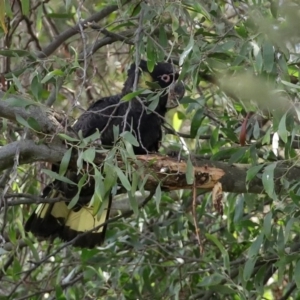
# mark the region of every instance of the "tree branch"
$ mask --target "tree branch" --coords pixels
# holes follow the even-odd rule
[[[62,125],[66,117],[57,113],[48,107],[44,106],[40,104],[16,95],[6,95],[0,91],[0,117],[8,119],[14,122],[17,122],[17,115],[21,116],[23,119],[27,120],[30,118],[34,119],[37,123],[39,130],[45,134],[51,134],[61,132],[65,132],[65,129]]]
[[[13,166],[14,162],[15,152],[19,151],[19,165],[41,161],[45,161],[54,163],[58,162],[62,159],[63,155],[66,150],[62,145],[58,145],[52,144],[53,145],[41,144],[37,144],[32,140],[22,140],[24,141],[19,141],[8,144],[2,147],[0,151],[0,172]]]
[[[261,178],[261,174],[259,174],[248,184],[246,180],[248,170],[251,165],[236,164],[232,165],[222,162],[216,162],[200,159],[196,157],[193,162],[195,171],[196,188],[212,189],[213,185],[220,179],[224,191],[238,193],[263,193],[264,189]],[[187,166],[185,162],[177,162],[170,158],[157,155],[146,155],[142,156],[138,156],[136,162],[132,162],[133,166],[144,167],[148,173],[155,175],[148,180],[146,187],[150,190],[160,182],[165,190],[192,188],[192,185],[188,185],[186,181]],[[35,119],[42,133],[51,134],[65,131],[65,128],[60,124],[59,119],[63,117],[45,106],[39,105],[22,98],[13,96],[5,101],[3,100],[4,94],[0,92],[0,117],[4,117],[16,122],[16,114],[27,120],[31,118]],[[32,140],[27,140],[23,141],[19,141],[3,146],[0,150],[0,171],[6,170],[14,165],[14,158],[17,151],[19,152],[19,164],[33,163],[40,161],[45,161],[53,163],[60,162],[66,150],[65,144],[52,142],[47,144],[37,144]],[[284,175],[289,182],[300,177],[300,167],[296,166],[289,166],[282,163],[278,163],[274,173],[275,188],[278,193],[283,188],[280,180]],[[95,163],[101,165],[107,156],[97,153]],[[12,102],[17,99],[21,104],[24,100],[24,106],[13,106]],[[76,169],[76,163],[71,163],[70,167]],[[33,105],[26,106],[27,101]],[[73,161],[77,157],[72,157]],[[120,165],[124,162],[119,161]],[[204,177],[208,175],[209,179]],[[215,180],[212,176],[216,176]]]
[[[61,33],[57,38],[40,52],[38,53],[37,57],[41,59],[47,57],[53,53],[58,47],[68,39],[79,32],[80,30],[80,25],[84,28],[86,24],[93,22],[97,22],[101,20],[110,14],[118,9],[118,5],[111,5],[106,7],[102,10],[101,11],[94,14],[88,18],[74,26]]]

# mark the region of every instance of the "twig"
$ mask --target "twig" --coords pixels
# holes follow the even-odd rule
[[[83,65],[84,63],[83,70],[82,83],[80,86],[79,91],[80,92],[76,93],[75,102],[75,106],[79,101],[78,100],[79,98],[82,94],[87,75],[87,58],[88,54],[87,49],[86,37],[84,31],[83,26],[79,21],[78,25],[80,34],[82,40],[83,48]],[[77,9],[77,16],[80,21],[81,18],[81,10],[82,2],[80,2],[80,4]],[[73,110],[74,106],[74,105],[72,105],[69,110],[67,114],[68,115]]]
[[[282,297],[278,300],[288,300],[289,298],[295,290],[297,287],[295,283],[294,281],[283,297]]]
[[[80,26],[84,28],[87,23],[96,22],[98,22],[110,14],[118,9],[118,5],[111,5],[106,7],[102,10],[101,11],[94,14],[88,18],[80,22],[78,22],[78,24],[73,27],[68,29],[60,34],[54,41],[47,46],[40,52],[36,56],[41,59],[47,57],[53,53],[58,47],[68,39],[74,35],[79,33],[80,29]]]

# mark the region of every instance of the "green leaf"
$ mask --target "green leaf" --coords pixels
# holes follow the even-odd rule
[[[246,282],[250,279],[254,269],[257,259],[257,257],[251,257],[247,259],[243,272],[243,277]]]
[[[233,222],[234,221],[236,223],[242,219],[244,212],[244,196],[240,195],[238,195],[237,200],[235,205],[234,216]]]
[[[288,132],[286,126],[286,121],[287,113],[285,113],[282,117],[279,123],[278,128],[278,134],[284,143],[287,143],[288,136]]]
[[[178,35],[176,31],[177,30],[179,26],[179,22],[178,17],[173,14],[171,14],[172,24],[172,32],[175,39],[176,41],[177,39],[177,37]]]
[[[144,91],[144,89],[140,90],[138,90],[134,92],[130,93],[127,94],[122,97],[121,101],[122,101],[126,102],[131,100],[137,96],[143,93]]]
[[[272,221],[272,212],[270,211],[265,215],[264,219],[263,228],[264,236],[265,234],[266,238],[270,239],[271,235]]]
[[[116,167],[115,166],[115,170],[121,182],[123,187],[128,191],[131,191],[131,185],[128,179],[124,174],[120,168]]]
[[[93,163],[94,161],[96,152],[95,147],[91,147],[87,149],[83,152],[82,157],[82,159],[89,163]]]
[[[86,145],[87,145],[92,142],[99,140],[101,135],[98,129],[91,135],[90,135],[87,137],[83,139],[83,143]]]
[[[37,103],[33,101],[26,99],[20,98],[13,96],[6,98],[5,101],[9,106],[16,107],[22,107],[24,108],[30,105],[37,105]]]
[[[13,81],[19,91],[23,94],[27,93],[25,91],[25,90],[22,85],[18,78],[13,74],[12,75]]]
[[[11,49],[7,50],[0,50],[0,55],[2,55],[6,57],[20,57],[31,56],[31,53],[27,51],[23,50]]]
[[[39,124],[34,118],[30,117],[27,120],[28,124],[30,127],[31,128],[36,131],[39,132],[41,131],[41,128]]]
[[[28,16],[29,16],[30,8],[30,0],[21,0],[22,11],[23,15]]]
[[[250,167],[247,171],[246,181],[249,182],[256,176],[265,165],[263,164],[259,165]]]
[[[77,166],[78,169],[82,169],[83,165],[83,152],[79,150],[78,151]]]
[[[136,4],[132,12],[131,17],[133,17],[139,14],[141,10],[141,3],[137,3],[139,4]]]
[[[263,137],[262,141],[262,145],[266,144],[269,145],[271,140],[271,134],[272,128],[270,127],[267,131]]]
[[[164,48],[166,48],[168,45],[168,40],[164,26],[160,26],[159,29],[159,44]]]
[[[205,234],[206,238],[212,241],[218,248],[222,254],[224,265],[225,270],[229,271],[230,269],[230,262],[228,253],[224,246],[221,243],[217,238],[216,236],[209,234]]]
[[[33,256],[33,257],[37,263],[40,259],[40,257],[38,253],[36,248],[34,246],[31,240],[27,238],[24,238],[24,240],[29,247]]]
[[[209,276],[205,276],[203,280],[199,283],[199,286],[207,287],[209,286],[213,286],[221,283],[222,280],[224,280],[224,277],[220,274],[216,273],[214,274]]]
[[[298,260],[294,269],[294,276],[295,282],[297,286],[298,290],[300,287],[300,260]]]
[[[31,91],[36,100],[39,101],[42,93],[42,86],[40,81],[40,77],[39,74],[36,74],[33,78],[31,82]]]
[[[197,134],[198,130],[201,125],[201,124],[205,117],[203,111],[202,107],[201,109],[198,109],[193,117],[191,124],[190,133],[191,133],[191,137],[194,138]]]
[[[186,58],[192,50],[194,45],[194,38],[195,37],[191,36],[188,44],[185,48],[183,52],[181,54],[179,60],[179,66],[183,66],[182,65],[184,62]]]
[[[128,191],[128,195],[130,204],[130,206],[132,209],[135,216],[138,216],[139,212],[138,202],[135,196],[135,194],[130,191]]]
[[[262,176],[262,180],[265,191],[268,195],[269,197],[273,199],[275,195],[274,186],[274,170],[277,164],[278,163],[272,163],[265,168]]]
[[[72,148],[69,148],[64,154],[64,155],[61,161],[59,171],[59,175],[62,176],[65,174],[68,167],[72,152]]]
[[[300,89],[300,86],[296,84],[293,84],[293,83],[282,80],[281,79],[281,83],[291,88],[296,89]]]
[[[58,136],[60,137],[64,140],[70,141],[73,142],[77,142],[80,140],[77,138],[71,137],[65,134],[61,133],[59,133]]]
[[[285,240],[283,228],[284,227],[280,226],[279,229],[277,237],[277,246],[278,254],[281,256],[285,255],[285,244],[284,242]]]
[[[68,205],[68,209],[72,209],[77,203],[79,199],[80,195],[80,191],[82,190],[78,190],[76,194],[69,203]]]
[[[54,70],[50,72],[42,79],[41,83],[43,84],[47,82],[54,77],[59,76],[64,76],[64,72],[61,70],[58,69]]]
[[[160,211],[160,205],[162,193],[160,184],[158,184],[158,185],[155,192],[155,199],[156,207],[158,214]]]
[[[235,294],[236,292],[235,290],[226,285],[214,285],[209,287],[209,290],[214,291],[217,293],[220,293],[225,295],[230,294]]]
[[[229,157],[230,157],[237,152],[237,149],[233,147],[231,148],[225,149],[217,151],[211,158],[211,160],[215,160],[216,161],[228,158]]]
[[[30,128],[30,126],[26,120],[21,116],[17,114],[16,113],[16,118],[17,122],[24,126],[28,128]]]
[[[5,0],[0,0],[0,25],[2,28],[5,34],[7,34],[8,31],[7,28],[5,20],[6,11],[5,8]]]
[[[240,149],[233,154],[230,158],[228,162],[230,164],[236,163],[240,161],[244,156],[247,150],[246,148],[241,148],[243,149]]]
[[[191,185],[192,183],[193,185],[194,179],[194,168],[191,161],[190,156],[188,156],[187,164],[186,177],[187,184]]]
[[[125,140],[124,141],[125,146],[128,156],[129,157],[135,159],[136,157],[134,152],[133,147],[131,143]]]
[[[284,243],[287,243],[288,241],[291,230],[294,224],[294,223],[298,220],[294,218],[290,218],[287,223],[285,227],[285,238]]]
[[[101,179],[101,184],[99,180],[95,178],[96,183],[97,182],[95,186],[95,190],[91,200],[89,206],[93,208],[93,215],[96,215],[101,216],[107,204],[108,198],[104,199],[103,199],[100,186],[103,185],[103,181]]]
[[[263,232],[258,235],[260,236],[257,236],[256,240],[252,243],[249,249],[248,254],[249,257],[252,258],[258,254],[260,249],[263,242],[263,238],[264,236]]]
[[[125,131],[121,133],[120,136],[122,137],[127,141],[134,146],[138,147],[139,145],[139,144],[136,138],[132,133],[128,131]]]
[[[113,130],[114,142],[116,142],[118,140],[119,136],[119,125],[115,126],[117,125],[113,125]]]
[[[267,40],[266,40],[263,45],[263,56],[264,70],[268,73],[272,72],[274,64],[274,59],[275,57],[273,45]]]
[[[75,183],[68,178],[67,178],[63,176],[61,176],[55,172],[52,171],[47,169],[42,169],[43,172],[52,178],[67,183],[67,184],[76,185],[76,183]]]
[[[155,47],[151,38],[152,37],[148,37],[147,40],[147,67],[150,73],[151,72],[152,72],[154,68],[156,59],[156,54]]]
[[[255,58],[255,63],[254,67],[256,68],[256,72],[259,73],[261,73],[263,65],[263,60],[261,50],[259,49],[260,50],[256,53]]]
[[[98,205],[97,207],[94,203],[93,206],[93,212],[95,216],[97,213],[97,218],[101,218],[102,215],[105,209],[107,209],[109,198],[109,196],[107,196],[107,198],[106,196],[102,202],[98,200]],[[98,196],[99,198],[99,194],[97,194]],[[96,194],[95,192],[94,196]],[[99,199],[101,200],[100,197]]]
[[[219,127],[216,127],[213,131],[210,138],[210,146],[212,150],[213,153],[218,153],[219,151],[219,147],[216,146],[218,146],[219,134]]]

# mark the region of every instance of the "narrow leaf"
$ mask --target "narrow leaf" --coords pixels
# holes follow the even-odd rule
[[[122,97],[121,101],[125,101],[124,102],[132,100],[132,99],[141,94],[144,90],[137,90],[137,91],[130,93],[129,93]]]
[[[94,162],[96,151],[95,152],[95,147],[91,147],[89,148],[83,152],[82,158],[87,162],[92,163]]]
[[[29,126],[34,130],[38,132],[42,131],[41,130],[41,128],[39,124],[33,117],[29,117],[27,121]]]
[[[297,286],[298,290],[300,287],[300,260],[298,260],[294,269],[294,276],[295,282]]]
[[[273,70],[274,62],[274,58],[275,58],[274,54],[274,50],[273,46],[270,42],[266,40],[263,45],[263,58],[264,70],[268,73],[269,73]]]
[[[64,182],[68,184],[76,185],[76,183],[75,183],[69,179],[65,177],[61,176],[58,174],[50,170],[46,169],[42,169],[43,172],[52,178]]]
[[[5,0],[0,0],[0,24],[5,34],[7,34],[7,28],[5,22]]]
[[[55,70],[54,70],[50,72],[42,79],[41,83],[43,84],[47,82],[55,76],[62,76],[64,75],[63,71],[57,69]]]
[[[284,143],[287,143],[288,136],[288,132],[286,126],[286,119],[287,113],[285,113],[282,117],[279,123],[278,128],[278,133],[280,137]]]
[[[250,247],[248,252],[248,256],[251,258],[257,255],[258,254],[262,244],[263,240],[263,238],[264,234],[262,233],[260,233],[260,234],[252,244]]]
[[[128,179],[124,174],[120,168],[116,167],[115,168],[116,172],[124,188],[128,191],[132,190],[131,189],[131,185]]]
[[[122,137],[127,141],[134,146],[138,147],[139,145],[139,144],[136,138],[131,132],[127,131],[123,132],[119,135]]]
[[[188,44],[184,50],[181,54],[179,60],[179,66],[183,66],[182,65],[188,55],[192,50],[194,45],[194,37],[192,36],[191,35],[190,40]]]
[[[265,191],[271,199],[272,198],[273,198],[275,194],[274,187],[274,170],[277,164],[276,163],[272,163],[265,168],[262,176],[262,180]]]
[[[71,156],[72,150],[72,148],[69,148],[64,154],[64,155],[61,161],[59,171],[59,175],[62,176],[64,175],[68,167]]]
[[[264,166],[264,164],[260,164],[262,165],[253,166],[247,170],[247,174],[246,179],[247,182],[251,181]]]
[[[217,238],[216,236],[209,234],[205,234],[206,238],[212,241],[218,248],[222,254],[223,257],[224,267],[228,272],[230,270],[230,266],[229,262],[230,262],[228,253],[224,246],[221,243]]]
[[[253,258],[249,258],[246,262],[243,273],[243,277],[245,281],[248,281],[250,279],[253,272],[254,267],[257,260],[257,257],[251,257]]]
[[[187,184],[191,185],[192,183],[193,185],[194,179],[194,168],[191,161],[190,157],[189,155],[187,162],[186,178]]]
[[[147,42],[147,67],[150,73],[151,72],[152,72],[154,68],[155,64],[155,60],[156,56],[155,48],[152,40],[151,37],[148,37]]]
[[[264,218],[263,229],[264,235],[267,237],[265,238],[270,238],[272,225],[272,212],[270,212],[272,211],[268,212]]]
[[[161,193],[161,188],[160,184],[159,184],[156,189],[155,194],[155,199],[157,211],[159,214],[160,210],[160,206],[162,191]]]

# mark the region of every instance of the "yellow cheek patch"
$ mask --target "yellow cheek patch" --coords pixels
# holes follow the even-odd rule
[[[147,72],[142,72],[139,78],[138,87],[140,89],[147,89],[152,88],[146,83],[149,82],[153,82],[153,79],[151,75]]]

